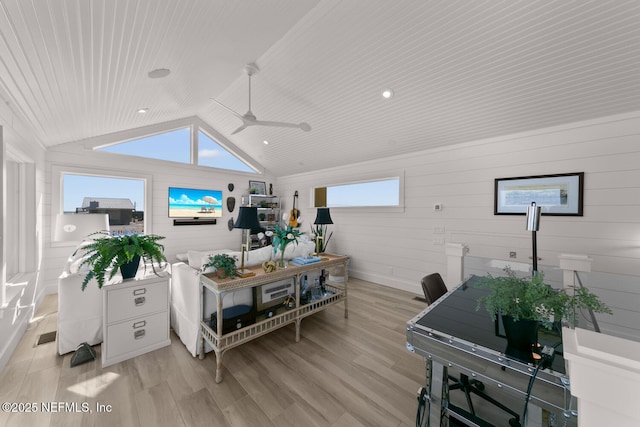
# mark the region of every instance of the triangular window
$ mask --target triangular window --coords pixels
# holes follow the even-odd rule
[[[191,139],[191,127],[186,127],[166,132],[152,135],[106,146],[96,148],[97,150],[119,154],[143,157],[188,164],[192,163],[191,149],[195,144]],[[195,157],[195,165],[225,169],[253,173],[257,172],[202,131],[198,130],[198,152]]]
[[[190,129],[189,127],[149,136],[98,148],[98,150],[128,155],[171,161],[190,164]]]
[[[198,165],[203,166],[234,170],[237,171],[256,173],[254,170],[220,145],[209,136],[200,130],[198,133],[198,152],[197,161]]]

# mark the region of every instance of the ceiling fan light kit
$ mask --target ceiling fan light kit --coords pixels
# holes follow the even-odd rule
[[[286,122],[266,121],[259,121],[251,110],[251,77],[260,70],[255,63],[250,63],[245,66],[245,71],[248,77],[248,112],[242,115],[216,100],[211,97],[211,100],[237,117],[242,121],[242,125],[231,133],[233,135],[238,133],[250,126],[263,126],[280,127],[297,128],[307,132],[311,131],[311,127],[308,123],[304,122],[298,124]]]

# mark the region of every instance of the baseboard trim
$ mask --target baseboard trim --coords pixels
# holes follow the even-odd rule
[[[420,295],[424,295],[420,283],[415,283],[391,277],[375,274],[368,273],[363,271],[349,269],[349,274],[350,277],[368,281],[385,286]]]
[[[0,350],[0,374],[1,374],[14,352],[27,329],[31,318],[33,314],[33,307],[29,310],[25,310],[20,316],[15,323],[16,327],[14,328],[10,338],[5,341],[5,345]],[[7,310],[8,307],[3,310]]]
[[[37,295],[33,305],[26,307],[20,307],[20,314],[10,331],[11,337],[3,343],[5,345],[0,348],[0,374],[3,371],[29,326],[30,321],[46,295],[57,292],[57,287],[46,286]],[[8,306],[0,309],[4,311],[3,316],[14,312],[18,309],[16,306],[19,302],[18,298],[11,300]],[[29,283],[29,286],[36,286],[32,283]]]

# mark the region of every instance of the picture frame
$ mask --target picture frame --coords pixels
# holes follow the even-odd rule
[[[249,193],[251,194],[266,195],[266,183],[261,181],[254,181],[250,180],[249,183]]]
[[[494,215],[526,215],[527,208],[533,202],[540,206],[542,215],[573,216],[583,216],[584,172],[545,175],[522,177],[502,178],[495,179],[494,194]]]

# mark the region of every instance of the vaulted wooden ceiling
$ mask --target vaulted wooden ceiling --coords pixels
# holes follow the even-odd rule
[[[43,145],[50,146],[196,115],[277,176],[307,171],[627,112],[640,111],[640,2],[619,0],[579,1],[551,0],[544,1],[320,0],[178,0],[73,0],[47,1],[0,0],[0,95],[18,119],[27,124]],[[261,69],[253,78],[252,111],[261,120],[310,123],[313,131],[255,126],[231,136],[241,121],[209,100],[215,98],[242,114],[248,109],[247,81],[243,69],[251,61]],[[147,72],[161,68],[171,69],[169,77],[151,80]],[[392,88],[395,96],[388,100],[381,97],[383,88]],[[146,115],[135,113],[140,108],[150,108]]]

